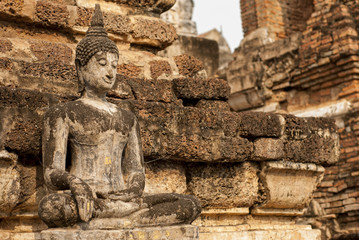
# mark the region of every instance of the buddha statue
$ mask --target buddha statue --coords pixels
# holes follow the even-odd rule
[[[45,196],[39,203],[39,217],[50,227],[65,227],[74,225],[81,222],[88,222],[94,218],[116,218],[129,219],[142,225],[158,225],[187,224],[192,222],[201,212],[200,204],[194,196],[171,193],[155,194],[150,195],[143,193],[145,182],[144,161],[141,146],[141,140],[138,122],[134,114],[108,102],[105,95],[113,86],[115,81],[119,54],[117,47],[113,41],[109,39],[105,30],[100,6],[96,5],[91,25],[86,34],[85,38],[80,41],[76,49],[76,58],[75,62],[78,75],[80,98],[74,101],[57,105],[49,109],[45,115],[42,142],[44,177],[45,183],[54,192]]]

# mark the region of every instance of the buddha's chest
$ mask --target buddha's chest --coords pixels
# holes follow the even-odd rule
[[[69,139],[76,142],[80,144],[91,145],[97,145],[101,143],[106,142],[110,143],[114,140],[118,145],[118,141],[123,142],[127,141],[131,125],[119,114],[115,114],[97,113],[90,112],[84,116],[77,116],[70,121],[69,126]]]

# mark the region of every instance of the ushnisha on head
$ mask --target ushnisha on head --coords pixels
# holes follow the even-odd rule
[[[108,38],[108,34],[104,28],[103,16],[99,4],[96,4],[94,13],[91,24],[86,34],[85,38],[80,41],[76,48],[76,57],[75,62],[79,80],[79,92],[83,92],[85,88],[90,87],[106,88],[104,91],[110,86],[100,86],[103,85],[111,85],[110,88],[112,87],[116,73],[116,70],[119,53],[118,49],[115,43]],[[100,84],[97,86],[91,86],[95,84]]]

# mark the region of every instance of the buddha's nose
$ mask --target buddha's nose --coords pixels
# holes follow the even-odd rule
[[[112,70],[110,69],[108,69],[106,76],[108,79],[112,79],[114,76],[114,74]]]

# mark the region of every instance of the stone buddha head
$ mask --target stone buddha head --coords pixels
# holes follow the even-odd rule
[[[105,93],[113,87],[116,78],[117,66],[119,55],[118,49],[115,43],[109,39],[106,31],[104,28],[104,23],[102,13],[99,5],[96,4],[94,13],[90,27],[87,32],[85,38],[81,40],[77,46],[75,63],[78,76],[79,86],[79,92],[83,93],[85,89],[93,92],[101,94]]]

